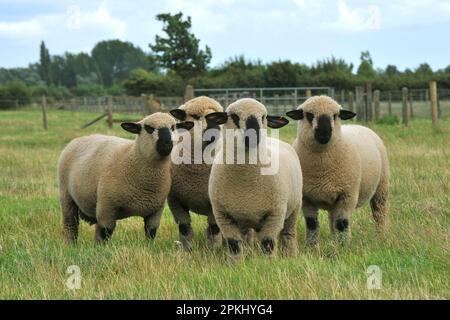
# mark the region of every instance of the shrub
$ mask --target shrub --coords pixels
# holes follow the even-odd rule
[[[23,105],[30,103],[30,96],[31,96],[29,88],[22,81],[16,80],[7,83],[0,87],[0,109],[6,109],[15,108],[16,104]]]

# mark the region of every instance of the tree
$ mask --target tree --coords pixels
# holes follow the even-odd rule
[[[206,45],[204,50],[199,50],[199,41],[194,34],[190,32],[191,24],[191,18],[189,17],[184,21],[182,12],[174,15],[170,14],[160,14],[156,16],[156,19],[163,22],[163,30],[167,35],[166,39],[157,35],[154,44],[149,44],[150,48],[155,52],[157,61],[162,68],[168,69],[173,71],[184,79],[189,79],[189,78],[200,74],[206,71],[207,66],[211,59],[211,49]]]
[[[44,41],[42,41],[40,45],[40,59],[39,70],[39,74],[42,80],[48,85],[50,85],[52,81],[51,72],[51,61],[49,52],[45,45]]]
[[[363,51],[360,58],[361,62],[359,66],[357,71],[357,75],[361,77],[365,80],[370,80],[376,77],[376,73],[373,66],[373,62],[371,57],[369,51]]]
[[[420,75],[427,76],[431,76],[433,74],[433,70],[432,69],[428,63],[424,63],[420,64],[418,68],[417,68],[415,72]]]
[[[131,43],[118,40],[110,40],[108,41],[102,41],[96,44],[92,51],[92,57],[98,67],[99,72],[104,86],[110,87],[114,84],[126,79],[132,70],[138,68],[148,69],[150,65],[150,60],[142,50]]]
[[[400,74],[399,70],[397,68],[395,65],[387,65],[384,72],[386,76],[392,76]]]
[[[264,72],[266,85],[269,87],[293,87],[297,86],[299,74],[298,66],[294,64],[288,60],[284,61],[273,62],[266,67],[265,74]]]

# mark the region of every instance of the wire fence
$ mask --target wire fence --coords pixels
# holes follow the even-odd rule
[[[246,88],[224,89],[193,89],[193,96],[205,95],[215,99],[224,107],[241,98],[248,97],[256,99],[263,103],[267,108],[269,113],[275,115],[283,115],[288,111],[297,107],[309,97],[315,95],[327,95],[332,97],[344,108],[358,112],[358,92],[352,91],[336,91],[330,87],[301,87],[297,88]],[[45,97],[46,109],[51,110],[66,110],[78,112],[103,113],[109,108],[114,113],[137,114],[144,115],[159,111],[165,112],[182,105],[186,97],[160,97],[152,95],[137,97],[126,96],[120,97],[80,97],[61,99],[56,99],[49,97]],[[364,99],[366,104],[375,105],[378,100],[379,117],[391,115],[401,117],[402,113],[404,98],[401,90],[379,91],[377,100],[373,91],[360,93],[359,99]],[[430,94],[428,89],[413,89],[408,91],[407,101],[409,110],[409,118],[431,118],[430,103]],[[0,109],[16,110],[26,107],[40,109],[43,104],[44,97],[36,97],[32,98],[0,99]],[[437,95],[438,117],[450,117],[450,89],[437,89]]]
[[[241,98],[252,98],[257,100],[264,104],[270,114],[281,115],[291,110],[303,102],[309,97],[316,95],[323,95],[334,96],[334,88],[330,87],[282,87],[280,88],[231,88],[209,89],[194,89],[194,95],[197,96],[203,95],[208,96],[218,101],[221,105],[225,107]]]

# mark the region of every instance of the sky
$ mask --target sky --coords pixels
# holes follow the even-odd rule
[[[201,46],[207,45],[211,48],[213,56],[210,66],[217,66],[233,56],[242,55],[249,59],[267,62],[287,59],[310,65],[325,58],[333,56],[344,59],[358,67],[361,51],[369,50],[376,68],[384,68],[389,64],[395,64],[402,70],[409,68],[413,69],[423,62],[429,63],[434,70],[444,68],[450,64],[450,1],[436,0],[394,0],[388,1],[310,0],[193,0],[153,1],[137,0],[130,1],[94,0],[0,0],[0,67],[24,67],[39,60],[39,42],[44,40],[51,54],[89,52],[98,41],[110,39],[129,41],[147,51],[156,34],[162,35],[162,23],[154,18],[159,13],[176,13],[180,11],[192,17],[192,30],[199,39]]]

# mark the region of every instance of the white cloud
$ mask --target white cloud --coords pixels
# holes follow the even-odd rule
[[[0,37],[11,38],[21,38],[38,37],[43,36],[45,32],[41,25],[39,21],[34,19],[28,21],[8,22],[0,22]]]

